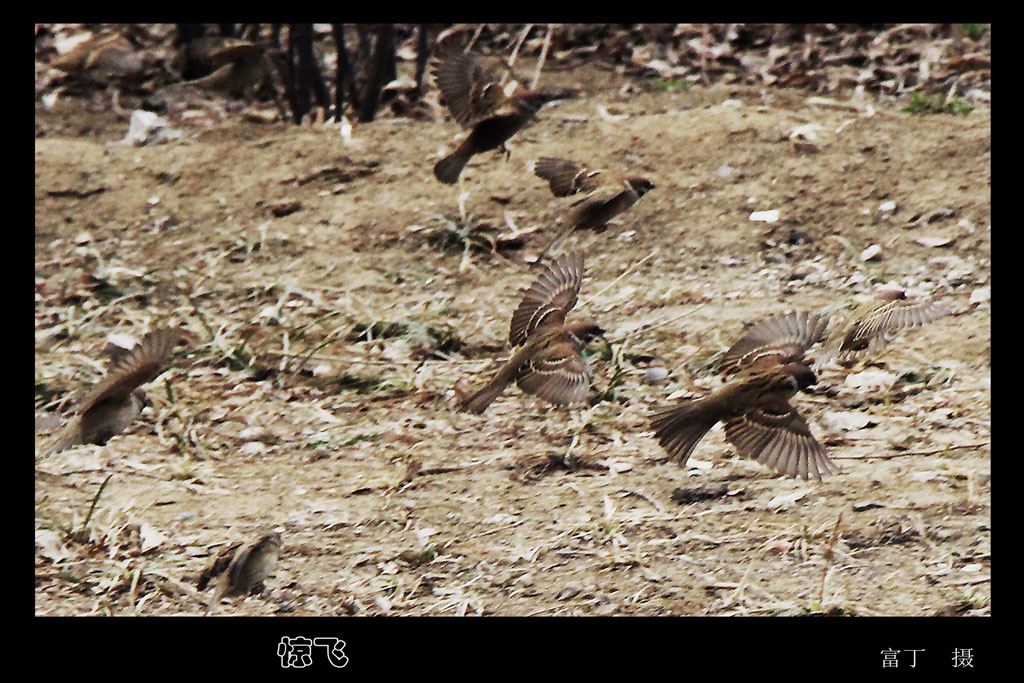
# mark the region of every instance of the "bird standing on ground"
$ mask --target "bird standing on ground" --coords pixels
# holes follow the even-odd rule
[[[743,457],[754,459],[787,475],[819,479],[838,470],[811,433],[807,423],[788,400],[817,382],[816,374],[804,363],[803,352],[821,338],[829,321],[826,317],[806,312],[794,312],[772,317],[755,324],[723,357],[721,371],[732,378],[725,386],[704,397],[656,411],[651,419],[656,438],[674,459],[683,465],[703,436],[719,421],[723,422],[726,438]]]
[[[503,86],[474,56],[464,53],[452,53],[440,57],[434,65],[433,74],[445,104],[455,120],[464,127],[471,128],[471,132],[455,151],[442,159],[434,166],[434,174],[442,183],[453,184],[457,182],[463,168],[474,155],[500,148],[508,154],[505,144],[510,138],[532,121],[540,107],[553,100],[560,99],[563,95],[540,92],[527,92],[507,95]]]
[[[46,455],[51,455],[78,444],[104,444],[113,436],[125,430],[133,422],[147,403],[145,392],[139,386],[153,380],[166,369],[178,344],[192,341],[191,334],[181,329],[163,328],[148,333],[134,348],[117,352],[110,361],[105,377],[83,399],[77,407],[76,414],[62,430]]]
[[[549,264],[527,291],[511,319],[509,339],[512,346],[522,346],[483,388],[460,401],[463,409],[480,414],[501,394],[510,382],[514,381],[525,392],[556,404],[568,404],[586,399],[590,383],[586,363],[580,352],[589,341],[604,332],[599,326],[591,322],[565,323],[566,316],[576,303],[583,276],[583,256],[578,253],[568,253]]]
[[[248,543],[238,541],[223,549],[198,578],[197,587],[199,591],[205,590],[212,583],[215,589],[209,603],[211,607],[224,597],[263,592],[265,579],[273,572],[280,554],[282,542],[280,533],[273,531],[261,531],[256,539]]]
[[[564,231],[548,244],[537,258],[538,263],[553,248],[559,244],[575,230],[592,230],[600,232],[606,229],[608,221],[627,210],[656,185],[648,179],[638,176],[625,176],[603,169],[591,169],[577,162],[551,157],[542,157],[533,164],[533,174],[548,181],[551,192],[558,197],[583,194],[581,198],[574,202]]]

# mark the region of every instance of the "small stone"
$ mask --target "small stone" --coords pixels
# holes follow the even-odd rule
[[[942,247],[952,244],[953,240],[949,238],[939,237],[918,237],[913,241],[918,245],[926,247]]]
[[[787,244],[792,245],[811,244],[815,240],[806,232],[794,229],[789,234],[786,239]]]
[[[880,260],[881,247],[877,244],[873,244],[863,250],[860,256],[861,260],[867,262],[867,261]]]
[[[774,223],[778,221],[780,217],[780,210],[775,210],[755,211],[750,214],[749,220],[770,223]]]
[[[645,380],[650,384],[655,384],[661,382],[666,379],[669,374],[667,368],[656,366],[646,368],[645,373]]]

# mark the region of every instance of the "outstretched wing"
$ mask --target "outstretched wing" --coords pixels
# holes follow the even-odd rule
[[[517,377],[517,384],[524,392],[535,395],[547,401],[557,404],[567,404],[585,400],[589,390],[589,377],[585,361],[568,338],[560,335],[536,351],[528,362],[523,365]]]
[[[726,419],[724,425],[726,437],[736,448],[741,456],[755,460],[790,476],[799,476],[805,479],[813,477],[819,480],[824,476],[835,472],[836,468],[812,434],[806,421],[782,396],[764,398],[757,406],[739,416]]]
[[[203,571],[198,578],[197,587],[198,591],[204,591],[210,583],[225,572],[238,551],[244,543],[241,541],[237,541],[222,549],[215,558]]]
[[[720,363],[720,371],[726,375],[737,373],[746,368],[770,363],[783,365],[790,362],[801,360],[805,351],[823,336],[829,320],[828,316],[806,311],[798,311],[778,315],[756,322],[724,355]]]
[[[533,162],[533,173],[543,179],[548,181],[551,192],[554,196],[562,197],[580,193],[593,191],[608,181],[608,172],[600,170],[591,170],[581,163],[560,158],[542,157]]]
[[[822,357],[817,363],[822,364],[838,356],[840,363],[852,362],[868,354],[876,355],[884,349],[890,339],[900,330],[919,326],[949,313],[949,309],[943,304],[934,302],[914,303],[901,299],[891,299],[880,303],[875,301],[865,304],[852,314],[842,317],[829,334]]]
[[[108,401],[120,402],[126,400],[131,393],[141,385],[152,380],[165,370],[178,343],[188,339],[188,334],[178,329],[162,328],[151,332],[145,336],[139,344],[129,351],[115,355],[108,368],[106,376],[83,398],[78,407],[78,413],[83,414],[99,404]]]
[[[851,341],[858,342],[880,335],[895,332],[902,329],[911,328],[922,325],[948,313],[948,309],[944,305],[930,302],[914,304],[903,300],[894,300],[874,309],[871,313],[858,320],[853,330]]]
[[[466,127],[495,112],[505,100],[504,91],[497,78],[474,57],[468,53],[455,52],[439,57],[433,67],[433,75],[445,104],[456,121]]]
[[[540,326],[564,324],[566,316],[576,303],[583,276],[584,267],[582,254],[578,252],[570,252],[561,256],[547,265],[535,282],[527,289],[522,300],[511,319],[509,341],[514,346],[522,345],[530,335]]]

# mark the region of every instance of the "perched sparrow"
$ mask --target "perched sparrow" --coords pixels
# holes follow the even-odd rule
[[[847,320],[835,325],[826,342],[823,356],[819,363],[838,357],[839,363],[849,363],[869,353],[878,354],[899,330],[919,326],[949,313],[948,309],[940,303],[912,303],[906,300],[905,292],[898,289],[891,289],[883,292],[880,297],[861,306]]]
[[[568,404],[586,399],[589,388],[589,377],[585,361],[579,352],[589,341],[604,332],[598,325],[588,322],[565,324],[566,315],[576,303],[583,275],[583,256],[578,253],[568,253],[550,264],[525,293],[522,301],[511,319],[509,340],[512,345],[521,347],[488,384],[478,391],[462,400],[462,408],[478,414],[483,413],[513,380],[525,392],[557,404]]]
[[[590,169],[576,162],[558,158],[542,157],[533,164],[534,174],[548,181],[552,194],[561,197],[583,193],[582,197],[573,203],[574,208],[570,214],[566,228],[543,250],[537,260],[541,260],[549,250],[561,243],[573,230],[592,230],[600,232],[606,229],[608,221],[627,210],[641,197],[656,186],[649,179],[636,176],[625,177],[610,171],[601,169]]]
[[[113,436],[125,430],[148,403],[141,385],[153,380],[167,368],[177,344],[191,340],[191,334],[179,329],[162,328],[149,333],[133,348],[112,353],[105,378],[84,397],[77,408],[76,415],[64,428],[46,455],[51,455],[72,446],[85,443],[103,445]]]
[[[215,604],[223,597],[247,594],[255,594],[263,591],[265,580],[275,568],[282,545],[280,533],[273,531],[263,531],[257,539],[248,543],[236,542],[223,549],[198,578],[197,589],[203,591],[213,581],[214,591],[210,601],[211,606]]]
[[[473,156],[493,149],[502,148],[508,153],[504,143],[529,123],[543,104],[563,96],[551,93],[527,92],[507,96],[501,84],[473,56],[463,53],[453,53],[441,57],[433,66],[433,74],[445,104],[455,120],[464,127],[472,127],[471,132],[457,149],[434,166],[434,174],[442,183],[453,184],[457,182],[463,168]]]
[[[814,372],[803,363],[803,352],[820,338],[828,321],[820,315],[803,312],[784,314],[759,322],[726,353],[723,362],[723,373],[735,375],[730,383],[707,396],[657,411],[651,418],[656,437],[669,454],[681,464],[685,463],[701,438],[719,421],[723,422],[726,437],[743,457],[754,459],[787,475],[821,479],[823,475],[834,473],[836,469],[810,431],[807,423],[788,400],[817,382]]]

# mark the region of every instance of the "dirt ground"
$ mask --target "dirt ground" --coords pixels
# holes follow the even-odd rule
[[[181,323],[199,335],[204,346],[148,387],[153,403],[132,429],[103,446],[81,446],[36,462],[36,614],[203,614],[208,600],[193,579],[223,546],[267,526],[282,532],[283,553],[263,595],[225,600],[218,614],[388,615],[987,615],[990,611],[990,109],[982,105],[966,116],[904,114],[896,102],[815,101],[805,92],[719,86],[647,92],[610,71],[588,74],[551,72],[549,84],[583,86],[585,96],[551,105],[512,144],[512,159],[489,153],[473,159],[459,188],[438,184],[431,167],[458,139],[456,123],[387,118],[355,128],[347,144],[336,126],[299,127],[231,119],[205,128],[183,125],[183,139],[142,148],[118,144],[129,122],[68,97],[36,112],[35,260],[37,459],[51,439],[57,408],[100,376],[106,335]],[[706,361],[738,338],[745,323],[789,309],[816,309],[865,300],[886,283],[905,287],[911,297],[947,301],[954,314],[904,334],[869,366],[821,373],[837,391],[794,399],[842,472],[820,483],[789,479],[737,456],[716,427],[684,468],[667,461],[646,420],[652,408],[714,386]],[[605,328],[615,356],[592,344],[595,405],[554,408],[511,388],[482,417],[454,411],[456,381],[473,387],[507,356],[508,319],[534,274],[525,264],[549,238],[569,202],[553,197],[525,164],[540,155],[563,156],[651,177],[657,187],[604,233],[574,236],[566,246],[586,252],[586,277],[575,316],[592,316]],[[750,220],[753,211],[779,210],[774,224]],[[474,243],[523,247],[462,249],[467,233]],[[669,370],[664,380],[651,381],[651,367]]]

